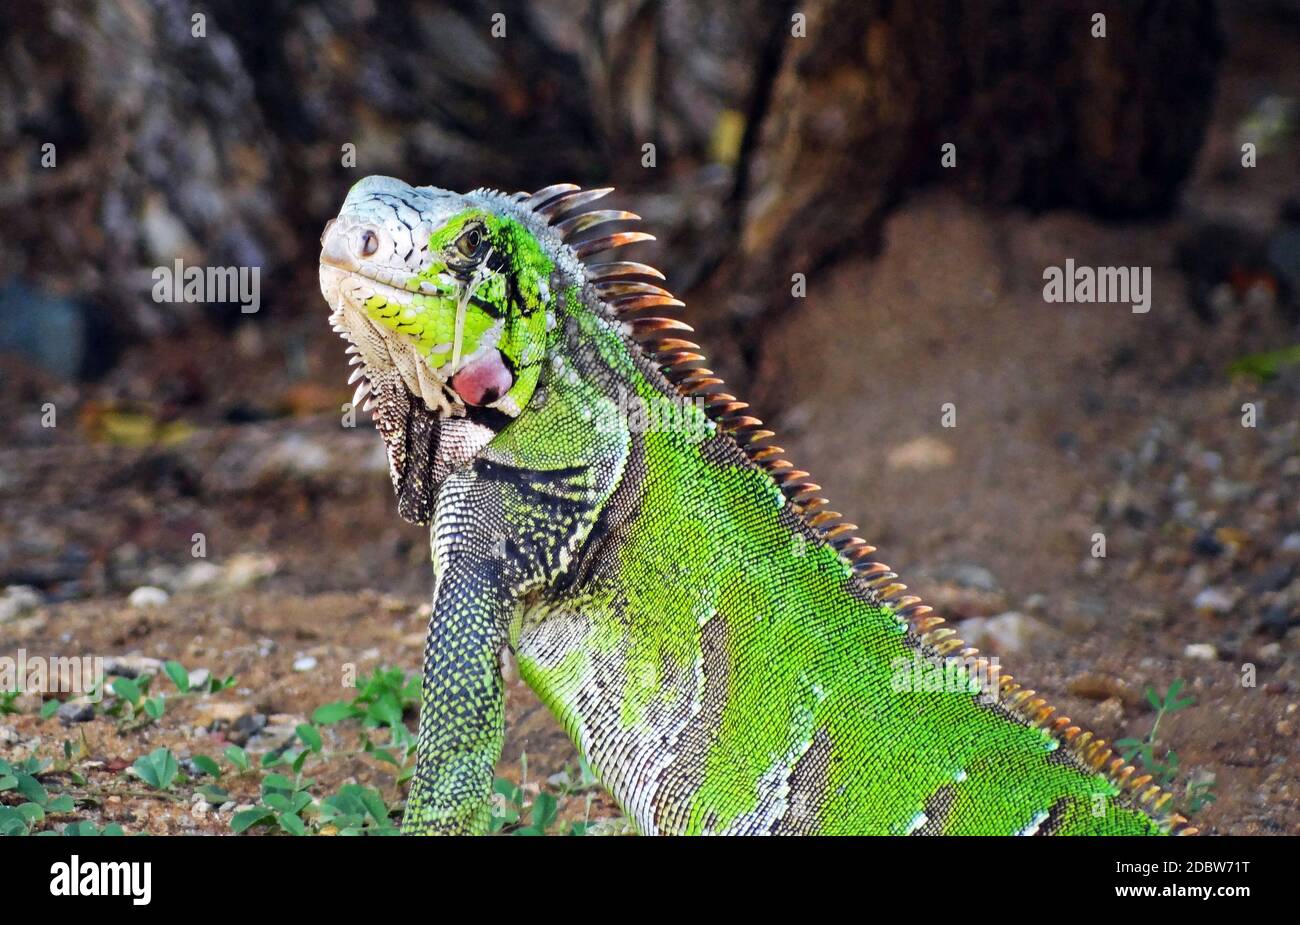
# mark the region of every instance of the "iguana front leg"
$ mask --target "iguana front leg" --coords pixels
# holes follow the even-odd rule
[[[438,578],[424,656],[422,700],[419,724],[417,762],[402,827],[407,834],[481,834],[488,831],[491,783],[504,740],[504,689],[499,667],[499,652],[506,639],[511,603],[502,596],[496,575],[500,564],[475,559],[461,551],[446,550],[451,560]]]
[[[431,531],[436,581],[426,652],[416,768],[402,830],[412,834],[475,834],[488,830],[491,782],[504,739],[504,690],[498,654],[517,628],[523,598],[562,571],[563,563],[587,534],[621,467],[622,457],[612,453],[604,467],[581,465],[542,470],[505,461],[525,455],[508,449],[491,452],[448,477],[438,492]]]

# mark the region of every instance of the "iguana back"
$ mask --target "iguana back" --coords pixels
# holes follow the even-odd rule
[[[556,714],[599,777],[642,833],[1139,834],[1189,830],[1152,782],[965,645],[882,564],[771,441],[773,437],[707,368],[685,325],[660,314],[680,304],[658,285],[659,271],[629,262],[583,264],[582,257],[646,236],[628,232],[590,240],[595,226],[635,216],[578,208],[605,192],[560,185],[527,197],[482,191],[463,196],[371,177],[356,186],[323,239],[322,289],[375,397],[403,517],[431,524],[436,578],[417,769],[405,825],[415,831],[480,831],[503,732],[499,648],[514,648],[522,676]]]

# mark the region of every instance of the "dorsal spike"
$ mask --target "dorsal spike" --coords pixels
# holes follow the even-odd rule
[[[721,421],[726,427],[732,430],[752,430],[761,427],[763,422],[759,419],[751,416],[743,415],[725,417]]]
[[[644,232],[635,231],[631,232],[621,232],[583,242],[572,246],[575,253],[582,260],[590,255],[633,243],[656,240],[655,236]]]
[[[543,216],[552,221],[557,219],[582,205],[603,197],[613,191],[612,187],[587,190],[577,189],[559,194],[548,202],[533,210],[538,214]]]
[[[661,341],[655,358],[663,365],[680,366],[687,363],[701,363],[705,361],[705,357],[701,354],[686,350],[664,350]]]
[[[693,374],[699,378],[708,378],[713,377],[713,370],[703,367],[701,367],[695,370]]]
[[[700,363],[704,362],[704,358],[700,354],[680,353],[658,357],[658,362],[670,379],[679,387],[679,391],[684,391],[680,386],[680,381],[696,369]]]
[[[636,337],[653,336],[663,332],[679,331],[686,332],[694,332],[692,327],[676,319],[658,317],[634,319],[630,324]]]
[[[660,358],[658,361],[665,375],[673,384],[678,386],[679,393],[689,392],[689,388],[680,386],[681,380],[690,374],[698,363],[702,362],[703,358],[696,355],[685,354],[666,358]]]
[[[699,345],[690,341],[678,338],[666,338],[658,342],[658,349],[661,351],[698,351],[701,349]]]
[[[712,401],[706,404],[706,410],[710,412],[717,418],[723,418],[737,413],[749,407],[748,403],[733,400],[716,403]]]
[[[618,313],[624,314],[649,308],[664,307],[675,308],[684,307],[684,303],[669,295],[651,295],[626,296],[610,300],[608,304]]]
[[[689,382],[683,382],[681,386],[682,390],[693,395],[702,395],[724,387],[725,383],[721,380],[715,377],[708,377],[701,379],[693,379]]]
[[[531,194],[526,194],[522,201],[523,207],[534,210],[543,205],[561,193],[576,191],[581,189],[578,185],[570,183],[561,183],[545,187]]]
[[[642,275],[661,280],[665,279],[664,274],[654,267],[646,264],[633,261],[608,261],[585,264],[587,278],[593,281],[611,279],[628,276]]]
[[[635,213],[621,210],[593,210],[567,218],[552,225],[560,234],[563,240],[567,240],[577,234],[603,223],[619,221],[632,221],[639,220],[640,216]]]
[[[787,484],[782,486],[783,491],[785,491],[788,498],[793,501],[797,501],[805,497],[816,495],[823,488],[820,484],[810,482],[795,484]]]
[[[636,281],[611,280],[592,282],[593,287],[602,297],[615,298],[631,295],[657,295],[672,298],[672,293],[661,287],[647,282]]]

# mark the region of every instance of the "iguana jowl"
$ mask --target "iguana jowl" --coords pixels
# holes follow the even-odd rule
[[[784,455],[767,431],[707,368],[685,325],[661,313],[678,305],[650,266],[624,261],[585,263],[586,257],[649,236],[635,231],[596,237],[605,222],[635,219],[630,213],[582,208],[607,192],[560,184],[529,195],[480,190],[464,195],[372,176],[356,184],[322,237],[320,284],[360,379],[354,402],[366,400],[386,446],[401,517],[431,527],[435,596],[426,647],[416,770],[402,827],[415,833],[478,833],[488,827],[490,786],[505,734],[500,652],[514,650],[522,676],[555,713],[602,781],[642,833],[1121,834],[1191,831],[1152,781],[968,648],[902,585]]]

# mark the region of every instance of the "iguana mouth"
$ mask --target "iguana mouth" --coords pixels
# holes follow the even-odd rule
[[[431,367],[419,353],[414,343],[403,334],[382,328],[370,316],[365,307],[366,301],[377,296],[393,304],[409,304],[413,293],[328,261],[323,251],[320,266],[321,291],[332,309],[330,320],[334,329],[348,344],[349,364],[358,367],[349,382],[359,382],[352,402],[356,408],[377,380],[394,373],[401,377],[413,395],[419,396],[432,412],[445,416],[464,415],[464,404],[443,375]]]

